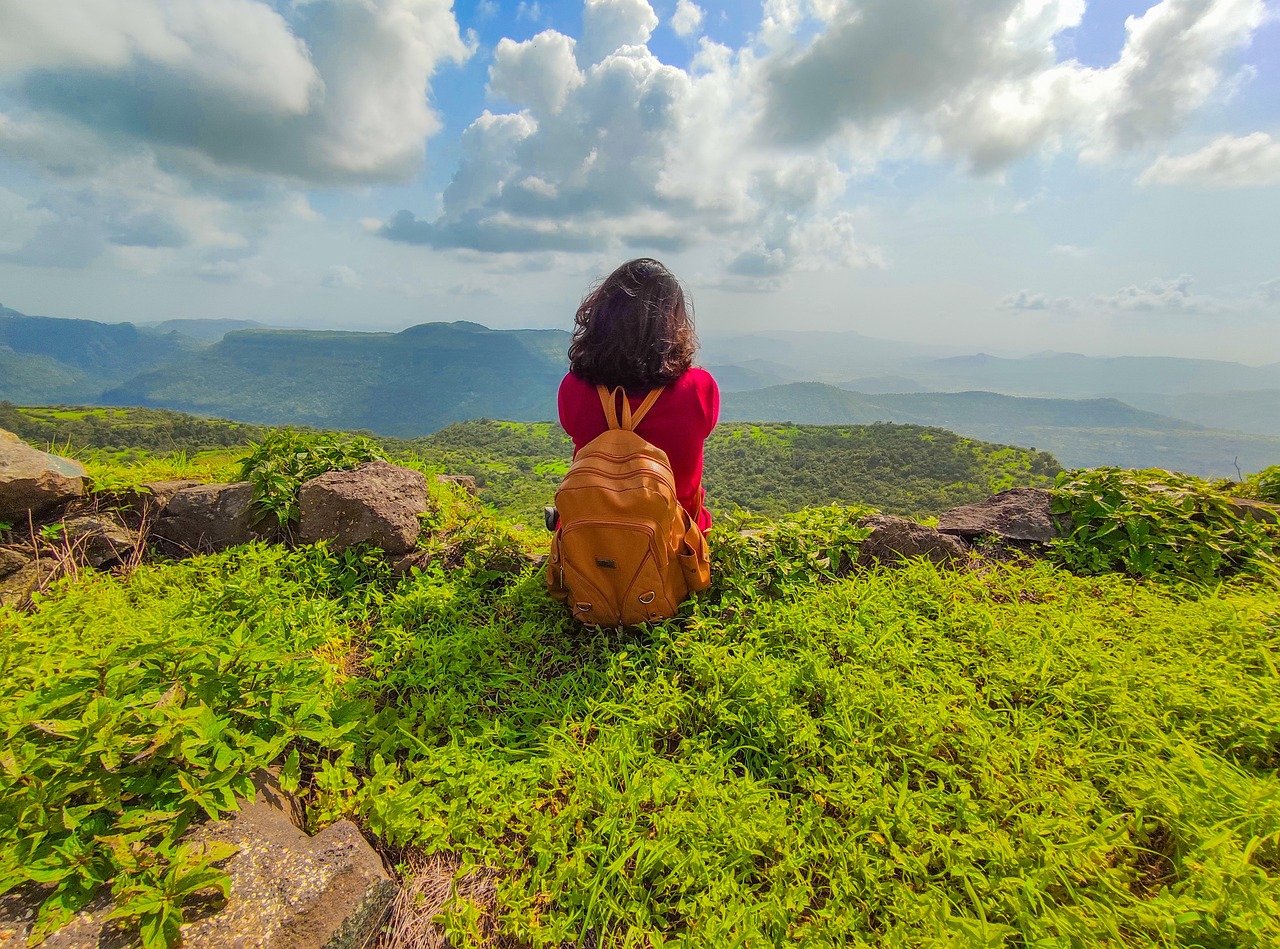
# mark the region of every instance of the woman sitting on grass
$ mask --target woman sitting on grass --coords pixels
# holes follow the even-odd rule
[[[720,391],[708,371],[692,365],[698,345],[690,310],[680,283],[664,265],[647,257],[623,263],[584,299],[576,312],[574,333],[568,353],[570,367],[558,390],[559,420],[578,450],[605,431],[608,425],[596,386],[623,387],[633,412],[652,389],[665,388],[635,430],[637,434],[666,453],[672,469],[679,503],[704,533],[711,525],[711,513],[705,508],[702,481],[705,441],[718,421]]]

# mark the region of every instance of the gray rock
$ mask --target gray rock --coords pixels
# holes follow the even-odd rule
[[[140,490],[145,496],[145,500],[155,507],[161,510],[165,509],[177,494],[178,492],[187,488],[200,486],[201,482],[194,480],[184,479],[145,483]]]
[[[429,509],[426,478],[419,472],[381,461],[373,461],[353,471],[330,471],[304,483],[299,492],[299,538],[306,543],[328,540],[335,550],[363,543],[375,545],[392,554],[405,554],[416,545],[421,529],[419,516]]]
[[[86,471],[79,462],[42,452],[28,445],[14,434],[0,428],[0,521],[25,527],[28,516],[38,518],[65,503],[84,494]]]
[[[1011,541],[1039,544],[1047,544],[1061,535],[1050,507],[1053,494],[1046,490],[1035,488],[1013,488],[980,502],[956,508],[941,514],[938,519],[938,531],[969,539],[981,536],[989,536]]]
[[[1246,498],[1228,498],[1227,503],[1235,515],[1242,520],[1274,524],[1280,523],[1280,506],[1259,500]]]
[[[223,821],[202,825],[189,832],[187,840],[195,842],[225,842],[238,848],[238,852],[221,865],[231,880],[229,900],[201,914],[190,912],[181,930],[183,945],[208,949],[361,949],[368,941],[396,894],[397,886],[387,874],[380,859],[351,822],[343,820],[310,838],[299,827],[300,809],[267,774],[259,772],[254,802],[242,802],[241,810]],[[104,895],[41,945],[47,949],[85,949],[136,944],[116,921],[106,920],[113,904]],[[44,892],[30,887],[0,902],[0,947],[25,945],[25,937]]]
[[[435,477],[436,482],[442,484],[453,484],[461,487],[469,494],[473,496],[477,496],[479,492],[477,482],[475,476],[461,475],[437,474]]]
[[[33,559],[34,553],[27,548],[0,547],[0,578],[11,575],[27,565]]]
[[[858,565],[868,566],[876,562],[890,564],[917,557],[922,557],[939,564],[966,558],[969,548],[963,540],[924,526],[905,518],[886,515],[874,515],[860,520],[859,526],[872,527],[872,533],[860,544]]]
[[[74,507],[74,513],[97,513],[108,511],[118,514],[131,525],[139,523],[145,518],[153,518],[161,513],[178,491],[186,488],[199,486],[203,483],[195,480],[176,480],[145,484],[135,489],[95,492]]]
[[[219,913],[183,926],[184,945],[217,947],[260,946],[264,949],[358,949],[365,944],[398,890],[376,854],[351,821],[340,821],[310,838],[300,829],[301,811],[293,797],[282,793],[272,777],[259,772],[255,799],[227,820],[198,828],[191,839],[229,842],[240,849],[224,866],[231,879],[231,899]]]
[[[153,534],[170,552],[187,554],[221,550],[229,547],[275,536],[273,520],[259,518],[251,506],[252,486],[246,482],[229,484],[210,484],[181,488],[175,492],[156,523]]]
[[[64,536],[74,552],[78,553],[78,558],[96,568],[106,565],[127,560],[135,553],[139,536],[129,531],[113,514],[99,513],[68,518],[63,521]]]
[[[8,572],[0,573],[0,605],[24,607],[31,602],[30,598],[32,593],[41,589],[54,578],[56,570],[55,561],[48,557],[37,559],[33,556],[15,567],[12,558],[6,558],[6,568]]]

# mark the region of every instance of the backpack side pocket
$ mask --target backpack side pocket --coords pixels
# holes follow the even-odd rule
[[[548,592],[551,597],[561,602],[566,601],[569,595],[569,591],[564,583],[564,572],[560,546],[561,534],[557,528],[552,538],[550,554],[546,563],[546,583]]]
[[[690,592],[696,592],[706,589],[710,584],[710,560],[709,549],[705,536],[686,514],[687,525],[683,541],[676,555]]]

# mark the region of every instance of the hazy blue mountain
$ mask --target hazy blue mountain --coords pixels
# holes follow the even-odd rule
[[[173,333],[200,342],[210,343],[218,341],[229,332],[246,329],[269,328],[264,324],[253,320],[231,319],[171,319],[162,321],[140,323],[136,324],[140,329],[162,335]]]
[[[740,365],[709,365],[705,367],[713,376],[722,392],[745,391],[783,384],[794,380],[787,376],[780,377],[774,373]]]
[[[1070,353],[1043,353],[1017,360],[982,354],[936,359],[919,368],[937,388],[952,390],[978,388],[1010,394],[1076,398],[1126,393],[1183,394],[1280,388],[1280,365],[1252,367],[1233,362],[1169,357],[1096,357]]]
[[[274,330],[247,330],[229,333],[218,343],[163,367],[144,373],[103,394],[105,403],[166,408],[268,424],[298,424],[341,429],[368,429],[382,434],[409,437],[430,432],[453,422],[482,417],[527,420],[554,418],[557,386],[564,372],[569,333],[552,330],[493,331],[474,323],[427,323],[393,334]]]
[[[702,358],[705,364],[750,366],[755,362],[769,364],[771,373],[779,377],[800,381],[821,381],[835,383],[860,375],[895,372],[903,367],[920,365],[941,356],[955,355],[955,348],[879,339],[852,332],[773,331],[765,333],[734,335],[703,335],[702,340]]]
[[[1110,464],[1134,467],[1162,467],[1207,477],[1234,477],[1238,467],[1247,474],[1280,462],[1280,438],[1205,429],[1193,423],[1137,409],[1114,399],[1069,400],[1020,398],[987,392],[890,394],[868,395],[810,382],[722,396],[722,418],[727,421],[786,421],[811,424],[867,424],[880,421],[936,426],[986,441],[1050,450],[1068,468]]]
[[[1052,450],[1067,466],[1114,464],[1169,467],[1198,474],[1229,475],[1280,462],[1276,426],[1280,365],[1252,367],[1208,360],[1126,357],[1107,359],[1054,352],[1016,360],[984,355],[938,358],[936,348],[874,339],[853,333],[784,332],[712,338],[702,357],[722,381],[725,419],[826,424],[893,422],[944,427],[975,438]],[[555,391],[565,368],[569,333],[561,330],[491,330],[474,323],[428,323],[393,334],[234,328],[248,321],[166,321],[149,327],[33,317],[0,307],[0,398],[23,404],[110,404],[168,408],[265,424],[368,430],[404,438],[429,433],[454,422],[483,417],[529,421],[555,418]],[[865,383],[871,394],[796,380],[824,376]],[[1010,391],[1069,393],[1077,398],[1014,398]],[[1122,391],[1140,408],[1114,399],[1078,398]],[[1221,431],[1224,417],[1252,434]]]
[[[1197,393],[1169,395],[1136,392],[1120,394],[1118,398],[1144,409],[1193,421],[1208,427],[1225,428],[1256,434],[1280,436],[1280,388],[1221,393]]]
[[[73,400],[96,400],[105,388],[177,357],[186,351],[182,342],[174,338],[143,332],[131,323],[107,324],[93,321],[30,316],[0,306],[0,399],[18,402],[59,402]]]

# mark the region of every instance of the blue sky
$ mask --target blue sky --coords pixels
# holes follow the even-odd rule
[[[430,320],[469,319],[496,327],[567,326],[586,287],[629,256],[658,255],[687,283],[703,334],[776,329],[838,329],[1007,354],[1052,350],[1280,361],[1280,11],[1269,0],[769,0],[760,4],[682,0],[555,2],[411,0],[13,0],[0,4],[0,303],[29,313],[117,321],[234,316],[287,327],[390,330]]]

